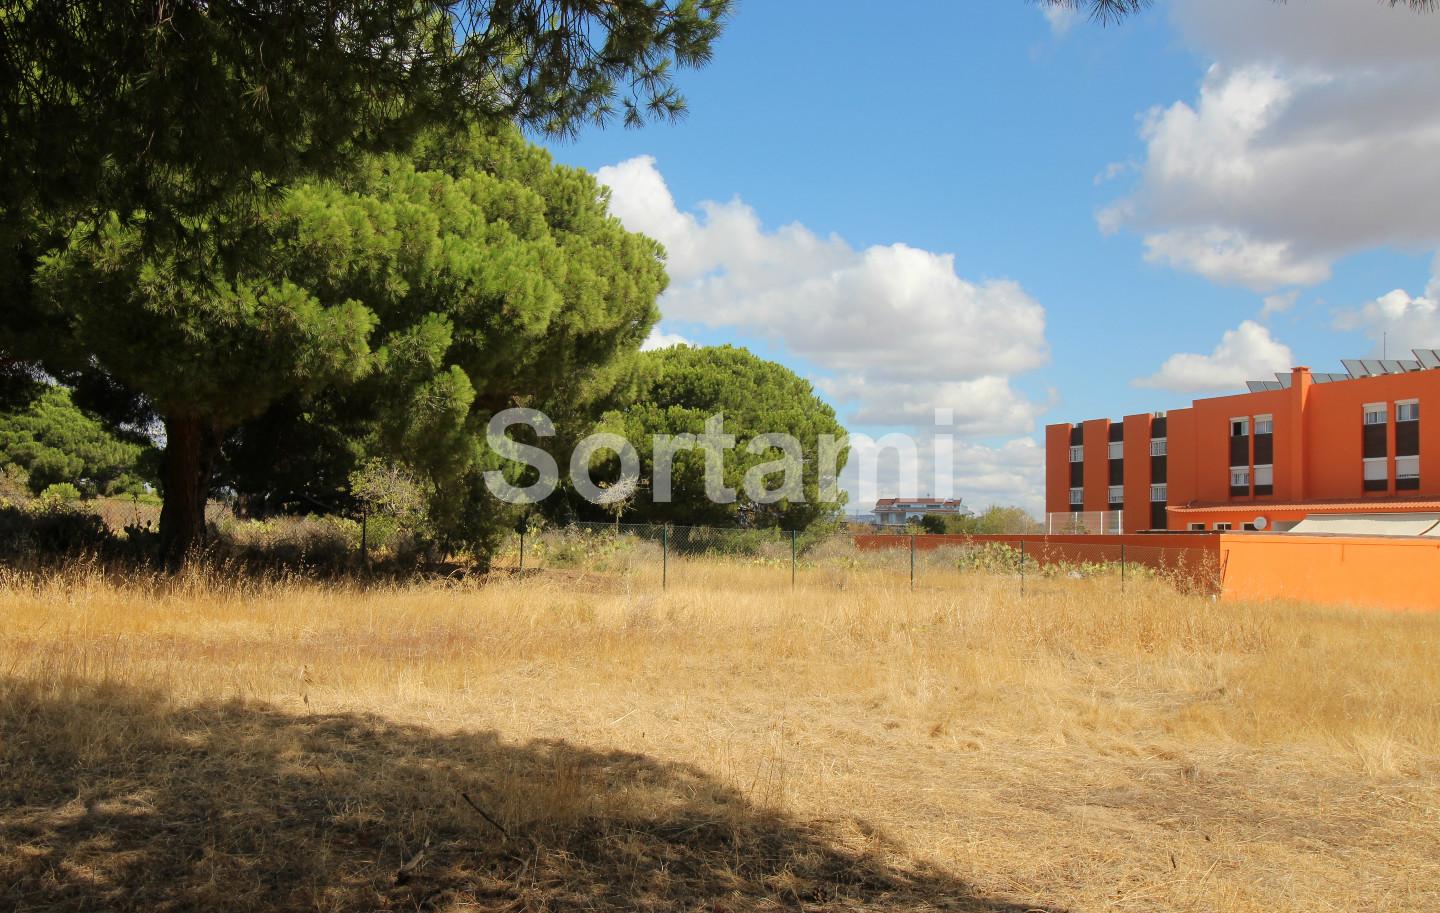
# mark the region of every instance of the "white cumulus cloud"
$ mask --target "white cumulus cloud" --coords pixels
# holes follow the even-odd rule
[[[1173,13],[1184,38],[1213,60],[1194,100],[1180,100],[1147,113],[1141,133],[1147,149],[1134,192],[1100,213],[1101,228],[1141,231],[1151,260],[1193,271],[1216,281],[1262,290],[1323,282],[1335,261],[1352,252],[1388,245],[1424,249],[1440,245],[1440,94],[1432,89],[1440,80],[1440,16],[1418,14],[1379,3],[1333,0],[1280,4],[1241,0],[1176,0]]]
[[[640,347],[642,351],[650,351],[678,346],[694,344],[682,335],[663,332],[661,327],[658,325],[653,327]]]
[[[1155,374],[1135,380],[1136,386],[1166,389],[1178,392],[1216,392],[1244,389],[1246,381],[1268,379],[1275,373],[1288,371],[1294,362],[1291,349],[1273,338],[1266,327],[1254,321],[1245,320],[1237,328],[1225,331],[1220,342],[1210,354],[1180,353],[1170,356]]]
[[[1289,242],[1258,241],[1239,232],[1221,228],[1199,230],[1184,229],[1154,233],[1145,237],[1146,261],[1184,268],[1223,284],[1236,284],[1261,290],[1283,285],[1310,285],[1325,281],[1330,275],[1330,265],[1325,259],[1297,256]]]
[[[1357,308],[1341,310],[1335,315],[1335,329],[1361,332],[1376,344],[1373,354],[1380,354],[1382,344],[1391,357],[1409,357],[1409,349],[1440,349],[1440,258],[1436,259],[1434,275],[1422,294],[1412,295],[1402,289],[1395,289],[1368,302]]]
[[[1292,309],[1297,302],[1300,294],[1298,289],[1293,289],[1286,292],[1266,296],[1263,300],[1260,316],[1262,320],[1273,315],[1287,312]]]
[[[666,247],[672,284],[659,303],[665,318],[713,327],[731,327],[774,340],[821,371],[816,382],[861,424],[880,425],[927,421],[937,405],[954,409],[957,427],[969,434],[1019,434],[1031,431],[1041,408],[1014,390],[1009,379],[1046,363],[1045,310],[1015,282],[1001,279],[974,281],[957,276],[953,256],[899,244],[854,248],[836,235],[820,236],[798,222],[767,230],[753,209],[740,200],[703,203],[695,213],[679,210],[653,158],[645,156],[600,169],[596,175],[611,191],[611,210],[628,228],[658,239]]]
[[[840,478],[842,486],[850,495],[847,512],[868,511],[877,498],[900,496],[958,496],[977,514],[992,505],[1011,505],[1024,508],[1037,518],[1044,517],[1044,448],[1032,437],[1018,437],[995,446],[964,441],[954,442],[952,464],[941,468],[941,476],[948,472],[952,481],[952,491],[944,492],[936,486],[936,449],[930,436],[921,436],[917,439],[916,490],[911,489],[901,473],[895,452],[882,450],[874,453],[876,472],[873,478],[862,477],[862,450],[875,451],[877,442],[858,440],[852,444],[852,458]]]

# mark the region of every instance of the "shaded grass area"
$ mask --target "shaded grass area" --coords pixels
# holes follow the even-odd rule
[[[960,572],[916,585],[865,563],[803,573],[792,590],[787,569],[690,558],[673,566],[668,590],[640,572],[581,566],[485,579],[324,581],[198,566],[177,577],[122,572],[98,563],[0,572],[0,911],[21,910],[1039,910],[1232,913],[1440,910],[1440,617],[1223,602],[1183,594],[1162,579],[1054,578],[1021,593],[1007,573]]]
[[[1017,913],[1041,909],[985,897],[943,870],[908,858],[884,834],[860,821],[797,821],[773,809],[759,808],[700,769],[623,751],[598,751],[554,739],[511,744],[492,732],[442,733],[365,713],[291,714],[261,703],[235,700],[176,706],[162,693],[114,684],[61,681],[47,685],[0,679],[0,907],[17,911],[386,910],[941,910]]]

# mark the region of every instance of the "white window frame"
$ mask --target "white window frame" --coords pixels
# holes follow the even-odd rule
[[[1107,491],[1108,503],[1123,503],[1124,499],[1124,485],[1110,485]]]
[[[1388,409],[1386,403],[1371,403],[1363,405],[1363,414],[1362,423],[1367,426],[1372,425],[1383,425],[1387,424],[1388,416]]]
[[[1244,487],[1248,488],[1250,485],[1250,470],[1248,466],[1230,468],[1230,487]]]
[[[1084,453],[1083,452],[1083,445],[1070,445],[1069,450],[1069,463],[1083,462]]]
[[[1159,456],[1166,456],[1168,451],[1168,439],[1163,437],[1150,440],[1150,454],[1152,457]]]
[[[1408,456],[1395,456],[1395,479],[1418,479],[1420,473],[1419,458],[1418,454]]]
[[[1187,527],[1187,531],[1205,531],[1205,524],[1201,522],[1199,523],[1189,523]]]
[[[1254,429],[1256,435],[1263,434],[1273,434],[1273,415],[1266,414],[1260,415],[1254,417]]]
[[[1108,457],[1110,460],[1123,459],[1123,441],[1113,441],[1108,443],[1107,448]]]
[[[1069,488],[1069,505],[1074,506],[1083,505],[1083,487],[1081,488]]]
[[[1166,502],[1168,498],[1168,488],[1166,483],[1151,485],[1150,490],[1150,499],[1151,503],[1159,503]]]
[[[1364,481],[1389,481],[1389,456],[1383,457],[1367,458],[1362,460],[1363,466],[1363,473],[1362,477]]]
[[[1397,401],[1395,405],[1396,421],[1419,421],[1419,403],[1417,398],[1409,400]],[[1413,406],[1413,413],[1408,417],[1402,416],[1402,409],[1406,409]]]
[[[1259,486],[1266,485],[1273,486],[1273,464],[1259,464],[1254,467],[1254,485]]]
[[[1213,528],[1217,531],[1233,531],[1233,525],[1229,522],[1216,522]]]
[[[1229,427],[1230,437],[1245,437],[1250,435],[1250,420],[1248,416],[1246,417],[1231,417]],[[1237,424],[1241,426],[1241,433],[1236,434],[1235,429]]]

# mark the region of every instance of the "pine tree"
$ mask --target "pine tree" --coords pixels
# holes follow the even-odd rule
[[[33,282],[37,310],[66,331],[51,342],[51,363],[80,372],[99,370],[147,402],[165,429],[161,537],[175,556],[204,538],[204,506],[225,437],[280,402],[303,404],[330,393],[350,412],[363,414],[372,453],[399,457],[425,472],[440,489],[453,488],[478,459],[476,439],[489,415],[519,396],[547,396],[638,345],[656,318],[655,301],[665,283],[661,249],[649,239],[628,233],[606,212],[604,194],[588,173],[555,165],[511,127],[477,128],[426,137],[410,152],[375,156],[343,179],[306,181],[273,198],[194,222],[187,245],[147,246],[142,229],[111,214],[72,226],[66,245],[42,257]]]
[[[465,208],[467,193],[484,199],[484,181],[446,191],[444,213],[417,199],[369,211],[342,198],[360,172],[373,178],[378,156],[401,154],[434,132],[464,133],[464,124],[511,124],[547,134],[569,134],[583,124],[679,117],[685,109],[673,73],[706,62],[729,10],[726,0],[32,0],[0,0],[0,320],[0,369],[18,364],[85,387],[109,391],[107,402],[129,416],[149,411],[163,418],[166,434],[162,539],[173,557],[203,538],[203,506],[216,453],[227,432],[287,395],[303,398],[391,370],[411,359],[437,401],[452,404],[439,426],[501,392],[451,363],[429,377],[435,352],[468,347],[535,371],[533,364],[507,346],[537,346],[559,310],[571,290],[542,251],[526,248],[523,259],[460,263],[448,258],[449,232],[466,233],[475,247],[500,225],[439,224],[449,217],[506,220],[512,214]],[[453,267],[482,289],[470,309],[442,307],[395,330],[382,300],[408,301],[405,272]],[[569,339],[582,366],[599,361],[617,345],[596,328]],[[610,257],[636,253],[633,245],[565,251],[567,260],[604,272]],[[589,297],[634,293],[654,285],[650,271],[635,279],[611,277]],[[525,231],[545,221],[534,199],[514,198]],[[343,247],[329,264],[317,259],[330,231]],[[459,279],[448,291],[458,302],[469,290]]]

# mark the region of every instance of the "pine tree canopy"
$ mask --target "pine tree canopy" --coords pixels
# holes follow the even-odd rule
[[[733,526],[742,521],[753,526],[803,530],[818,520],[839,518],[842,505],[821,500],[822,466],[819,439],[824,434],[843,440],[845,433],[832,408],[817,396],[811,384],[784,366],[762,359],[743,348],[678,346],[639,354],[629,386],[617,398],[617,406],[605,414],[599,428],[621,435],[637,447],[644,487],[625,518],[645,522]],[[725,454],[724,485],[737,490],[734,503],[714,503],[705,496],[703,452],[693,450],[675,453],[671,502],[654,503],[652,435],[705,434],[707,419],[723,412],[726,433],[736,436],[735,447]],[[780,459],[781,453],[773,449],[751,454],[746,445],[762,434],[789,434],[799,442],[803,459],[800,476],[802,497],[765,504],[754,503],[743,490],[743,479],[751,468]],[[766,480],[766,490],[778,490],[782,478],[778,472]],[[844,468],[845,453],[839,455],[834,469]]]
[[[422,137],[413,150],[368,157],[343,177],[313,180],[188,224],[189,239],[170,245],[146,245],[143,216],[126,221],[111,212],[70,225],[61,245],[41,256],[31,282],[34,312],[45,329],[27,342],[51,374],[66,379],[98,374],[141,397],[167,428],[166,494],[184,486],[192,503],[202,504],[224,435],[281,401],[303,402],[327,391],[363,404],[379,450],[400,455],[440,479],[458,479],[476,459],[475,424],[522,396],[544,398],[580,382],[621,353],[635,351],[657,316],[654,302],[666,283],[660,246],[626,230],[606,212],[606,195],[588,173],[555,165],[511,127],[491,125]],[[180,538],[203,536],[201,527]]]

